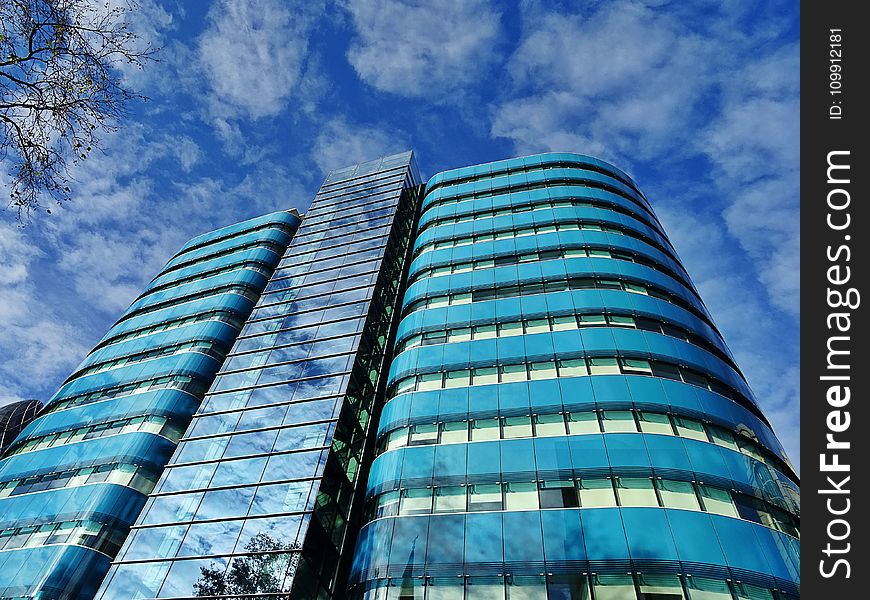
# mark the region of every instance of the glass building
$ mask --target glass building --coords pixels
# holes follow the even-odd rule
[[[797,476],[649,203],[628,175],[603,161],[577,154],[545,154],[444,171],[422,185],[411,151],[330,172],[302,222],[294,212],[276,213],[195,238],[168,265],[0,459],[0,598],[55,600],[219,599],[255,600],[793,600],[799,595],[799,501]]]
[[[398,306],[418,205],[420,180],[410,151],[330,173],[196,414],[97,596],[101,600],[128,600],[142,598],[342,598],[361,514],[366,456],[373,454],[374,414],[386,388],[386,353],[398,321]]]
[[[37,400],[24,400],[0,407],[0,454],[17,437],[27,424],[34,419],[42,407],[42,403]]]
[[[0,596],[5,600],[23,598],[78,600],[92,597],[170,456],[298,226],[300,219],[294,212],[277,212],[193,238],[175,255],[73,373],[40,413],[4,451],[0,465]]]
[[[787,600],[798,595],[798,479],[646,198],[625,173],[602,161],[575,154],[546,154],[457,169],[434,175],[425,192],[377,440],[377,453],[367,482],[365,516],[350,578],[350,597],[368,600],[564,600]]]

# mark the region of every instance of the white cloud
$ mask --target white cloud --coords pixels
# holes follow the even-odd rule
[[[406,96],[448,97],[478,82],[478,78],[499,58],[500,15],[487,0],[434,0],[426,2],[416,2],[401,0],[348,0],[345,5],[352,17],[357,36],[348,50],[347,58],[362,80],[378,89]]]
[[[211,92],[209,100],[212,112],[219,115],[256,118],[276,115],[286,107],[292,94],[298,89],[305,69],[308,52],[308,39],[314,15],[319,12],[318,3],[296,2],[291,5],[277,0],[267,0],[253,4],[244,0],[224,0],[214,4],[208,14],[209,26],[198,39],[199,67],[203,69]]]
[[[411,146],[403,132],[385,130],[367,126],[353,125],[342,119],[334,119],[322,127],[320,135],[316,139],[312,155],[319,168],[325,173],[332,169],[347,166],[410,149]]]

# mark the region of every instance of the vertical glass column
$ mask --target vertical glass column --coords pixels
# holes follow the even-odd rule
[[[410,249],[410,238],[418,208],[419,177],[410,152],[330,172],[178,448],[98,595],[101,600],[144,598],[240,597],[251,598],[322,598],[343,593],[359,519],[363,465],[373,448],[373,418],[386,383],[385,353],[396,327],[400,288]]]

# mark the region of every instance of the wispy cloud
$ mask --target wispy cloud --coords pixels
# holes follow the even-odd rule
[[[332,169],[354,164],[382,156],[410,149],[411,145],[406,134],[400,131],[383,129],[376,127],[350,124],[344,119],[338,118],[330,121],[322,127],[315,143],[312,155],[319,168],[325,173]]]
[[[407,96],[427,96],[431,98],[445,98],[462,91],[474,84],[500,56],[501,14],[486,0],[434,0],[427,2],[414,2],[403,0],[349,0],[344,4],[352,17],[356,35],[347,53],[348,59],[362,80],[380,90]]]
[[[199,38],[197,49],[199,65],[204,71],[210,91],[209,103],[215,115],[257,118],[275,115],[285,108],[293,93],[299,88],[308,59],[308,39],[313,20],[320,10],[318,2],[299,2],[289,3],[276,0],[267,0],[253,4],[244,0],[224,0],[214,4],[208,14],[209,25]]]

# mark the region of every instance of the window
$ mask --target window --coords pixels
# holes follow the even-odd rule
[[[521,364],[519,365],[505,365],[500,368],[501,374],[501,382],[510,382],[527,381],[527,374],[526,365]]]
[[[437,443],[438,433],[438,424],[423,424],[419,425],[411,426],[409,445],[413,446],[433,444]]]
[[[630,575],[595,575],[591,577],[595,600],[636,600],[636,596],[634,582]]]
[[[638,412],[638,418],[641,431],[645,433],[653,433],[669,435],[675,435],[669,418],[666,414],[643,412]]]
[[[487,419],[479,419],[472,421],[471,432],[471,440],[475,441],[496,440],[500,438],[499,423],[498,418],[491,418]]]
[[[659,506],[658,499],[651,479],[647,478],[637,478],[619,477],[617,480],[617,489],[621,506]]]
[[[496,337],[496,325],[479,325],[472,327],[473,339],[491,339]]]
[[[577,319],[573,316],[565,316],[563,317],[554,317],[552,320],[552,330],[554,331],[573,330],[577,328]]]
[[[636,432],[637,428],[632,411],[616,411],[608,410],[601,413],[601,421],[605,432]]]
[[[550,332],[550,322],[546,319],[539,319],[535,320],[531,320],[526,323],[525,332],[528,334],[532,334],[546,332]]]
[[[471,328],[458,328],[456,329],[450,330],[448,337],[448,342],[451,343],[458,342],[467,341],[472,339]]]
[[[658,480],[658,486],[662,501],[664,507],[696,510],[700,510],[700,506],[692,484],[690,482],[667,480]]]
[[[539,509],[537,484],[533,482],[525,483],[510,482],[505,484],[505,510],[530,510]]]
[[[739,450],[740,449],[734,436],[731,432],[719,427],[712,426],[708,428],[712,439],[715,444],[729,448],[733,450]]]
[[[413,391],[416,387],[416,378],[412,377],[402,379],[397,385],[396,388],[396,395],[406,392]]]
[[[617,505],[611,478],[585,478],[579,481],[578,487],[581,507],[612,507]]]
[[[401,428],[389,433],[386,439],[385,449],[390,450],[408,445],[408,428]]]
[[[728,584],[724,581],[699,577],[687,576],[685,580],[688,591],[691,600],[733,600]]]
[[[451,388],[464,387],[470,385],[471,381],[470,382],[471,370],[458,370],[456,371],[451,371],[447,373],[446,377],[445,388]]]
[[[584,359],[573,359],[569,360],[562,360],[558,361],[559,377],[584,376],[588,375],[586,363]]]
[[[648,361],[635,359],[622,359],[623,372],[629,374],[652,375],[652,370]]]
[[[408,515],[425,514],[431,512],[432,502],[432,488],[423,488],[421,489],[408,489],[402,491],[399,512],[400,515]]]
[[[388,516],[394,516],[398,514],[400,495],[400,491],[392,491],[381,494],[378,498],[378,502],[375,515],[378,518]]]
[[[577,434],[600,433],[600,427],[596,412],[583,412],[581,413],[569,413],[567,422],[569,434],[573,435]]]
[[[421,391],[441,389],[442,385],[442,373],[432,373],[430,374],[425,374],[418,376],[417,390]]]
[[[767,589],[744,583],[739,582],[735,582],[734,587],[736,594],[737,600],[774,600],[772,593]]]
[[[482,385],[498,383],[498,367],[486,367],[484,368],[476,368],[473,372],[473,385]]]
[[[539,483],[540,508],[568,508],[579,507],[579,502],[576,487],[574,481],[543,481]]]
[[[532,426],[530,417],[505,417],[503,420],[503,438],[509,439],[525,437],[532,437]]]
[[[523,327],[521,322],[508,322],[498,324],[498,337],[506,337],[519,335],[523,335]]]
[[[604,315],[599,315],[593,314],[591,315],[581,315],[577,316],[580,327],[591,326],[606,326],[607,322]]]
[[[717,514],[734,517],[739,516],[730,492],[726,490],[700,484],[698,484],[698,490],[700,494],[706,511]]]
[[[618,374],[620,373],[619,365],[616,358],[589,358],[589,370],[591,375]]]
[[[535,380],[555,378],[557,377],[556,365],[555,362],[540,362],[538,363],[532,363],[529,369],[530,379]]]
[[[684,600],[683,588],[680,580],[677,575],[656,574],[640,574],[638,577],[638,586],[640,593],[639,599],[647,600]]]
[[[674,416],[674,422],[679,436],[704,441],[709,441],[705,430],[702,423],[698,421],[684,417]]]
[[[534,418],[535,426],[535,435],[541,437],[545,436],[566,435],[566,429],[563,414],[549,414],[547,415],[538,415]]]
[[[435,512],[461,512],[465,511],[466,505],[466,490],[465,486],[443,486],[435,488],[434,508]]]
[[[499,484],[476,484],[468,486],[468,511],[495,511],[502,510],[503,505],[502,498],[502,486]]]
[[[460,421],[458,422],[446,422],[441,425],[441,443],[445,443],[464,442],[468,441],[468,421]]]

